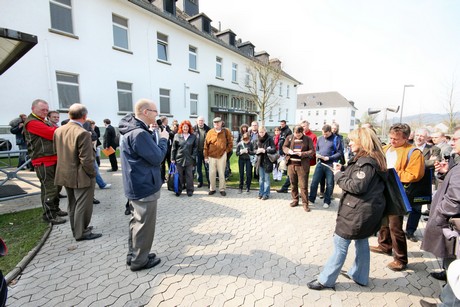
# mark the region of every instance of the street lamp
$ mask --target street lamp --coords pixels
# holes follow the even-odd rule
[[[395,107],[389,106],[390,107],[382,108],[369,108],[368,111],[368,115],[376,114],[382,111],[383,111],[384,117],[382,124],[382,131],[381,135],[382,137],[382,141],[386,141],[386,132],[387,112],[389,111],[395,113],[397,113],[399,110],[399,106]]]
[[[402,123],[403,110],[405,95],[405,91],[406,87],[414,87],[414,85],[404,85],[403,92],[402,101],[401,108],[400,119],[400,123]]]

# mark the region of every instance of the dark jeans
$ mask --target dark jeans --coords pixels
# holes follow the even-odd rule
[[[281,190],[286,191],[288,191],[288,189],[291,184],[289,174],[287,175],[289,176],[287,176],[285,181],[282,187],[281,186]]]
[[[315,171],[312,178],[312,182],[310,188],[309,202],[314,202],[316,198],[317,194],[318,186],[320,182],[321,178],[325,176],[326,180],[326,188],[324,198],[324,203],[330,205],[334,186],[334,175],[332,171],[328,168],[320,163],[316,165]]]
[[[109,160],[111,165],[111,169],[114,171],[117,171],[118,170],[118,166],[117,162],[116,153],[112,153],[114,154],[109,155]]]
[[[411,204],[412,208],[412,210],[409,214],[406,226],[406,233],[413,235],[414,233],[417,229],[421,215],[421,213],[422,205],[416,204]]]
[[[168,165],[168,170],[170,167],[171,162],[170,157],[170,151],[168,151],[165,157],[160,166],[161,170],[161,177],[163,181],[164,182],[165,182],[167,178],[166,177],[166,162]]]
[[[246,171],[246,188],[249,189],[251,184],[252,178],[252,165],[250,159],[247,160],[239,158],[238,162],[239,172],[239,189],[243,189],[244,183],[244,174]]]
[[[407,243],[405,235],[403,229],[403,216],[393,215],[389,215],[387,223],[383,223],[379,231],[378,240],[379,245],[384,252],[390,253],[393,249],[393,255],[394,259],[404,264],[408,264],[407,249]]]
[[[47,220],[53,219],[56,217],[56,213],[60,210],[59,205],[58,189],[54,182],[56,167],[56,165],[46,167],[42,164],[43,165],[35,166],[36,173],[41,185],[41,199],[43,210],[43,218]]]
[[[203,175],[202,170],[203,164],[205,169],[205,174],[207,182],[209,183],[209,168],[208,164],[204,163],[204,157],[202,152],[198,152],[196,160],[196,168],[198,176],[198,182],[202,184],[203,184]]]

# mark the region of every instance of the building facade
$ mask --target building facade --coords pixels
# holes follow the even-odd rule
[[[316,131],[320,131],[324,124],[330,124],[335,123],[339,124],[340,130],[338,131],[347,133],[355,129],[357,124],[355,116],[357,108],[354,106],[354,102],[347,99],[337,92],[323,92],[319,93],[314,93],[298,94],[297,98],[296,119],[296,123],[307,119],[310,123],[310,129]]]
[[[38,43],[31,51],[0,77],[0,89],[2,105],[6,107],[0,116],[1,136],[9,135],[8,122],[22,113],[29,114],[31,102],[38,97],[48,101],[51,109],[60,111],[62,119],[66,119],[68,107],[77,101],[88,106],[91,118],[100,126],[104,118],[110,118],[116,126],[120,118],[133,110],[134,103],[141,98],[149,98],[157,102],[161,116],[179,120],[189,119],[193,124],[200,114],[209,122],[216,116],[222,116],[228,127],[235,131],[243,123],[249,123],[260,118],[257,105],[247,89],[248,69],[255,63],[273,63],[265,55],[256,54],[254,45],[236,38],[236,34],[229,30],[220,31],[211,26],[211,19],[200,11],[198,0],[100,0],[96,1],[52,0],[45,1],[27,0],[22,1],[0,0],[0,25],[38,36]],[[281,118],[293,123],[296,115],[288,110],[295,110],[298,81],[283,71],[280,81],[280,91],[287,94],[281,95],[274,115],[270,114],[274,126]]]

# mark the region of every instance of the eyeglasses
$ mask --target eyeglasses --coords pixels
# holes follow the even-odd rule
[[[147,109],[146,110],[148,111],[158,113],[158,111],[157,110]]]

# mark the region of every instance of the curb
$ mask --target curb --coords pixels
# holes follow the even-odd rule
[[[40,250],[41,248],[44,244],[52,231],[53,226],[50,222],[48,230],[44,233],[44,234],[37,246],[36,246],[18,263],[14,269],[5,276],[5,279],[7,283],[8,284],[19,276],[30,262]]]

